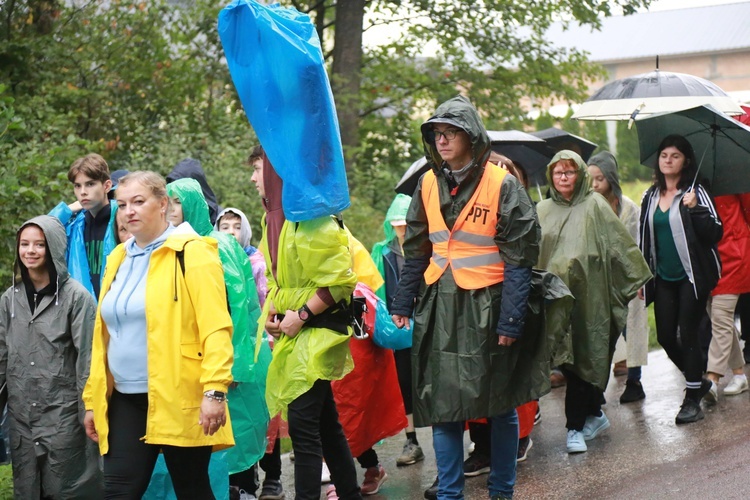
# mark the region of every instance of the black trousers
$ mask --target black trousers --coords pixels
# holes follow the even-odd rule
[[[413,411],[412,382],[411,347],[406,349],[396,350],[394,352],[395,361],[399,385],[401,392],[406,415],[411,415]]]
[[[601,409],[603,394],[599,388],[592,384],[582,379],[570,370],[562,368],[567,380],[565,399],[566,428],[570,430],[582,431],[588,416],[601,416]]]
[[[357,483],[356,471],[349,447],[340,424],[330,382],[325,380],[317,380],[309,391],[300,396],[288,405],[288,419],[289,431],[295,455],[295,480],[296,500],[319,500],[321,493],[321,479],[322,459],[325,458],[339,498],[343,500],[361,499],[360,489]]]
[[[696,299],[693,286],[687,278],[676,282],[664,280],[656,276],[655,282],[654,311],[658,342],[664,349],[670,359],[680,370],[684,372],[686,381],[701,383],[703,367],[699,327],[701,317],[705,313],[707,297]]]
[[[148,408],[147,394],[122,394],[115,390],[110,398],[108,415],[109,421],[109,451],[103,458],[106,499],[140,499],[148,487],[159,452],[163,452],[167,468],[171,476],[177,499],[215,499],[209,482],[208,467],[212,450],[211,446],[197,447],[180,447],[145,444],[141,439],[146,433],[146,420]]]
[[[491,456],[491,422],[489,418],[486,423],[472,422],[471,420],[468,424],[470,438],[474,445],[475,446],[472,455],[482,456],[490,460]]]
[[[260,467],[265,473],[265,480],[280,480],[281,476],[282,468],[280,453],[280,439],[276,438],[272,452],[264,454],[259,463]]]

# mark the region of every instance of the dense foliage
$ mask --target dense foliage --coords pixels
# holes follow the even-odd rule
[[[201,160],[222,205],[240,207],[250,215],[257,239],[261,208],[243,160],[256,140],[239,103],[226,68],[216,30],[216,17],[226,1],[198,0],[6,0],[0,3],[0,262],[0,284],[10,282],[16,228],[24,219],[46,212],[60,200],[72,201],[72,192],[65,173],[74,159],[90,151],[105,155],[112,169],[152,169],[165,174],[180,160],[189,156]],[[521,99],[579,101],[584,97],[586,80],[601,75],[601,69],[586,62],[584,54],[557,48],[542,36],[549,23],[561,19],[595,25],[615,7],[628,12],[650,0],[561,0],[554,2],[529,2],[513,0],[360,0],[354,1],[312,0],[280,2],[309,12],[320,33],[331,64],[332,83],[339,108],[355,113],[355,133],[345,138],[353,206],[345,215],[346,222],[368,247],[379,238],[382,215],[392,199],[392,187],[409,164],[422,153],[417,126],[437,103],[460,92],[467,94],[484,113],[488,128],[501,129],[533,125],[520,105]],[[357,37],[334,37],[338,15],[364,19],[362,31],[371,24],[408,21],[402,35],[378,47],[351,44]],[[358,53],[360,65],[336,66],[335,55]],[[421,50],[430,43],[437,47],[435,57],[421,57]],[[356,86],[340,83],[356,73]],[[591,133],[602,135],[599,125],[590,125]],[[575,131],[589,134],[589,125]]]

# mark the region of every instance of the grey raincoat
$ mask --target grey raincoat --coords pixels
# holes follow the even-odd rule
[[[65,230],[56,218],[44,215],[32,219],[20,227],[17,237],[27,225],[35,225],[41,228],[47,240],[47,259],[51,258],[56,276],[51,278],[55,293],[44,296],[32,314],[27,296],[25,280],[16,278],[13,285],[0,297],[0,385],[7,383],[8,395],[8,412],[15,498],[103,498],[103,481],[98,466],[98,451],[95,444],[86,437],[82,423],[84,411],[81,395],[89,372],[91,343],[96,307],[93,297],[81,284],[69,277],[65,258],[67,242]],[[16,252],[16,276],[26,271]]]
[[[414,195],[406,218],[408,225],[404,246],[405,263],[391,312],[409,317],[414,309],[414,327],[412,353],[414,396],[414,423],[419,426],[496,416],[545,394],[549,389],[550,344],[544,324],[544,299],[570,297],[566,288],[557,277],[537,275],[532,281],[531,267],[537,260],[540,230],[533,204],[517,179],[508,174],[502,182],[495,240],[505,267],[505,281],[485,288],[465,291],[456,285],[450,266],[434,284],[427,286],[423,276],[432,252],[426,210],[422,201],[422,178]],[[426,156],[431,162],[438,184],[441,212],[448,228],[452,228],[459,214],[470,199],[481,179],[490,151],[490,141],[476,109],[464,97],[456,97],[439,106],[435,115],[422,126]],[[466,131],[472,142],[472,163],[453,196],[441,159],[430,136],[431,122],[450,123]],[[511,347],[498,346],[498,333],[518,339]],[[527,316],[527,310],[540,314],[533,318]]]

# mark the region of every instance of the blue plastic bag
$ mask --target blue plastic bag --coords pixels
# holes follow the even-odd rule
[[[283,180],[282,204],[285,216],[290,221],[297,222],[339,213],[350,205],[349,194],[338,122],[333,98],[317,33],[308,15],[277,5],[265,6],[251,0],[235,0],[220,12],[218,28],[230,72],[246,114],[275,170]]]
[[[410,328],[399,329],[393,322],[386,305],[382,300],[378,300],[376,312],[376,316],[375,327],[372,340],[377,345],[381,347],[396,350],[408,348],[412,347],[412,338],[411,321]]]

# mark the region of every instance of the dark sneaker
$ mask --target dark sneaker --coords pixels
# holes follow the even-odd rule
[[[258,500],[282,500],[286,497],[281,482],[278,480],[270,479],[266,479],[263,483],[262,489]]]
[[[398,457],[396,461],[397,466],[402,466],[411,465],[423,460],[425,459],[421,446],[408,439],[407,440],[403,448],[401,456]]]
[[[464,463],[464,473],[466,477],[473,477],[489,473],[490,471],[490,458],[476,453],[475,453],[470,455]]]
[[[437,477],[433,483],[429,488],[424,491],[424,498],[428,500],[437,500],[438,496],[439,483],[439,479]]]
[[[677,415],[675,420],[676,424],[682,424],[695,422],[704,418],[704,415],[698,402],[689,397],[685,397],[679,412]]]
[[[518,446],[517,459],[517,463],[523,462],[527,459],[528,451],[533,447],[533,442],[529,436],[519,439]]]
[[[623,393],[620,397],[620,403],[623,404],[629,403],[645,399],[646,396],[642,386],[641,382],[636,380],[626,380],[626,387]]]
[[[376,494],[383,483],[388,477],[382,465],[378,464],[377,466],[368,468],[366,469],[363,482],[361,486],[361,495],[372,495]]]

